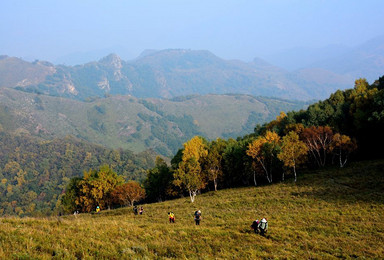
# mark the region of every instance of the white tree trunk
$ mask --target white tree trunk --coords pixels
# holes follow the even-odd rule
[[[194,203],[195,198],[197,194],[197,190],[191,191],[193,190],[189,190],[189,192],[190,198],[192,203]]]
[[[345,157],[345,159],[343,162],[341,159],[341,155],[340,157],[340,166],[341,168],[344,167],[344,166],[347,162],[348,156],[348,152]],[[341,154],[341,152],[339,153]]]
[[[269,178],[268,173],[266,173],[266,177],[269,183],[271,183],[271,180]]]
[[[265,171],[265,175],[269,183],[271,183],[271,180],[270,180],[268,171],[265,166],[263,162],[262,163],[262,159],[261,161],[260,159],[256,157],[259,162],[264,170]]]
[[[217,190],[217,180],[215,177],[214,182],[214,186],[216,192]]]

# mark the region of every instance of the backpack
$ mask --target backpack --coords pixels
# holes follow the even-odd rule
[[[265,221],[267,222],[260,222],[260,223],[259,225],[260,229],[265,230],[266,229],[268,224],[267,223],[269,222]]]
[[[258,227],[258,223],[255,221],[254,220],[251,226],[251,228],[256,229]]]

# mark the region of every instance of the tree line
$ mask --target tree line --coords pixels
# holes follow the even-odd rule
[[[332,164],[344,167],[353,152],[355,159],[375,158],[383,157],[384,153],[382,149],[384,143],[383,139],[379,138],[384,129],[384,76],[370,85],[365,79],[356,79],[354,89],[338,90],[327,99],[311,105],[305,110],[296,112],[282,113],[274,120],[263,125],[256,126],[254,133],[235,139],[207,141],[203,137],[196,136],[186,142],[173,158],[169,167],[162,158],[157,158],[155,167],[148,171],[147,177],[144,182],[148,201],[160,201],[188,194],[193,202],[198,193],[208,190],[248,185],[255,185],[285,180],[287,174],[292,176],[296,182],[297,176],[297,169],[301,167],[310,168],[322,167]]]

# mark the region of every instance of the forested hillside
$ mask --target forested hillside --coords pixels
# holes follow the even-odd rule
[[[88,143],[70,137],[48,141],[41,140],[22,133],[17,135],[5,133],[0,131],[0,215],[46,215],[55,213],[56,207],[60,205],[60,198],[71,178],[82,176],[84,171],[92,169],[97,169],[102,165],[108,165],[116,172],[126,180],[144,180],[147,169],[154,166],[153,154],[149,152],[144,152],[140,154],[135,154],[129,151],[107,149],[101,146]]]

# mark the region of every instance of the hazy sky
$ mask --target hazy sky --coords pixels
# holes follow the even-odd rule
[[[355,46],[377,36],[384,34],[384,0],[233,0],[173,0],[68,0],[64,1],[36,0],[0,0],[0,54],[19,57],[44,59],[51,61],[74,52],[85,52],[106,49],[126,50],[125,56],[135,57],[146,49],[184,48],[197,50],[201,49],[208,50],[225,59],[240,59],[248,61],[257,56],[295,47],[321,47],[332,44]]]

